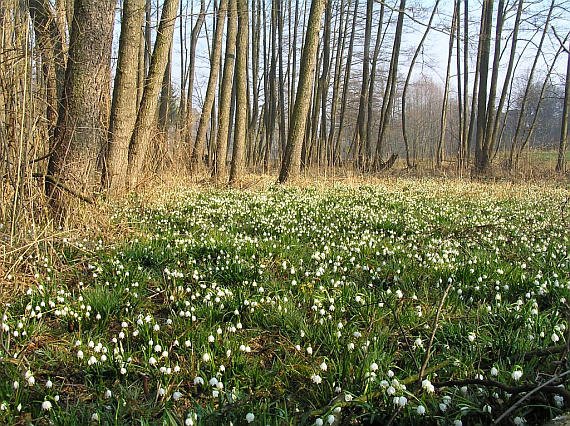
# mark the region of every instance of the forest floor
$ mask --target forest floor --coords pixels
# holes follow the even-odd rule
[[[23,250],[18,262],[27,264],[27,276],[9,273],[12,290],[0,305],[0,424],[7,424],[355,424],[507,424],[540,423],[566,411],[570,405],[569,329],[570,301],[570,188],[563,184],[482,183],[439,179],[392,179],[388,181],[308,183],[300,187],[275,186],[262,179],[240,190],[177,186],[105,206],[106,226],[90,232],[64,232],[31,250]]]

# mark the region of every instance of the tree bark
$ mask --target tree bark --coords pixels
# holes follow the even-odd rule
[[[204,151],[206,144],[206,137],[214,103],[219,73],[221,58],[221,48],[224,29],[224,24],[226,17],[228,4],[228,0],[221,0],[218,10],[216,29],[212,49],[212,58],[210,68],[210,74],[207,87],[206,94],[199,123],[196,138],[192,152],[190,168],[194,170],[204,165]]]
[[[322,16],[327,0],[312,0],[306,35],[301,58],[299,81],[295,103],[289,129],[287,145],[278,181],[281,183],[297,178],[300,172],[301,158],[301,152],[306,124],[307,116],[310,107],[313,79],[317,58],[317,52]]]
[[[37,42],[41,52],[42,66],[42,72],[46,87],[46,118],[48,126],[49,150],[53,149],[55,130],[57,123],[59,98],[62,92],[65,75],[65,64],[63,48],[63,43],[64,37],[57,23],[55,14],[48,0],[29,0],[29,10],[33,23],[34,31]]]
[[[243,173],[244,165],[245,149],[247,137],[247,114],[248,110],[247,87],[248,32],[249,25],[248,6],[248,0],[237,0],[238,10],[238,32],[236,62],[236,108],[235,121],[234,140],[229,182],[232,184],[236,183],[241,177]]]
[[[218,131],[216,139],[217,143],[216,148],[216,153],[213,164],[212,175],[217,181],[221,181],[225,178],[227,171],[227,153],[230,118],[230,111],[232,99],[232,89],[234,78],[235,58],[238,14],[237,13],[237,0],[229,0],[225,56],[218,111]]]
[[[205,8],[205,0],[201,0],[200,5],[200,10],[196,21],[192,29],[191,36],[189,53],[188,66],[186,105],[186,114],[184,134],[185,142],[185,147],[190,147],[193,140],[193,126],[194,122],[193,99],[194,81],[195,73],[196,53],[198,40],[205,18],[206,13]]]
[[[124,0],[121,23],[121,33],[119,43],[119,54],[115,78],[110,120],[107,153],[103,177],[103,187],[114,193],[124,190],[126,184],[129,143],[135,125],[137,113],[137,97],[133,96],[137,89],[138,56],[142,33],[141,28],[144,16],[145,6],[145,0]]]
[[[406,115],[406,98],[409,85],[414,67],[418,57],[423,48],[423,45],[432,26],[433,20],[440,2],[440,0],[437,0],[433,8],[426,28],[417,46],[409,66],[407,76],[403,87],[402,98],[401,116],[402,126],[402,134],[404,143],[406,159],[406,165],[409,169],[415,167],[415,165],[411,160],[410,156],[409,141],[407,130]]]
[[[354,49],[354,43],[359,0],[355,0],[354,11],[351,34],[350,38],[345,72],[343,86],[343,90],[341,102],[341,106],[337,136],[337,139],[335,144],[333,161],[336,166],[340,160],[341,139],[344,127],[344,122],[346,111],[347,103],[348,89],[351,71],[352,58]]]
[[[454,42],[455,30],[457,23],[458,16],[456,7],[454,7],[454,11],[449,39],[448,54],[446,72],[445,82],[442,105],[440,119],[440,130],[436,153],[436,164],[437,168],[440,168],[445,158],[445,142],[447,123],[447,114],[449,91],[451,67],[451,62]]]
[[[357,156],[357,166],[360,168],[366,167],[365,163],[370,157],[370,149],[369,145],[370,141],[367,138],[367,132],[366,125],[370,118],[368,115],[368,102],[370,71],[370,52],[372,25],[373,0],[367,0],[366,7],[365,33],[364,40],[362,72],[362,81],[359,102],[359,106],[356,126],[355,137]]]
[[[149,148],[157,110],[157,104],[168,59],[173,35],[175,20],[179,0],[164,0],[161,16],[147,78],[133,133],[130,142],[128,154],[128,183],[131,189],[135,187],[143,170],[145,161]]]
[[[478,81],[479,90],[477,100],[477,135],[475,151],[475,172],[484,172],[487,168],[489,164],[489,158],[483,148],[484,139],[486,133],[485,128],[487,117],[487,89],[488,81],[490,48],[492,24],[493,0],[484,0],[481,21],[482,19],[479,49],[480,61]]]
[[[53,212],[59,221],[65,218],[70,199],[63,186],[68,187],[74,191],[92,196],[100,187],[101,178],[98,172],[98,158],[106,138],[108,121],[107,108],[101,101],[109,91],[109,73],[115,0],[76,0],[71,32],[69,54],[64,87],[55,135],[56,142],[48,166],[48,174],[52,179],[46,181],[46,192]],[[53,184],[58,181],[61,185]]]
[[[376,148],[375,165],[377,170],[386,168],[382,159],[383,155],[383,149],[385,133],[388,126],[395,94],[399,57],[403,28],[403,23],[405,11],[406,0],[401,0],[400,3],[396,27],[394,43],[386,86],[382,106],[380,122],[380,126]],[[393,164],[395,160],[389,161],[385,164]]]
[[[566,52],[568,57],[567,62],[566,75],[564,100],[562,116],[560,141],[558,151],[558,155],[556,168],[556,172],[561,173],[565,173],[566,163],[565,159],[568,142],[568,126],[570,102],[570,47]]]

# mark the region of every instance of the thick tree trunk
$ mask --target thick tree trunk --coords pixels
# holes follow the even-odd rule
[[[55,135],[56,144],[48,165],[48,174],[51,178],[46,181],[46,192],[57,219],[63,219],[70,200],[64,187],[91,196],[99,190],[101,180],[98,170],[98,158],[106,138],[108,121],[107,107],[100,101],[106,98],[109,91],[109,73],[115,0],[76,0],[71,32],[69,55],[64,87]]]
[[[167,65],[173,34],[176,14],[179,0],[165,0],[164,2],[148,74],[134,129],[129,146],[127,171],[130,187],[134,189],[143,170],[145,161],[149,148],[157,110],[157,104],[162,85],[165,70]]]
[[[144,15],[145,0],[124,0],[121,24],[121,33],[119,43],[119,56],[116,70],[110,120],[105,174],[103,172],[103,187],[113,192],[120,192],[125,188],[127,173],[129,144],[136,120],[137,112],[137,97],[133,96],[137,89],[137,80],[139,48],[142,34],[141,27]]]
[[[487,87],[488,86],[489,62],[492,24],[493,0],[484,0],[481,19],[482,21],[481,26],[482,30],[480,36],[479,50],[480,62],[478,79],[479,83],[479,88],[477,100],[477,135],[475,151],[475,168],[476,172],[484,172],[487,168],[489,164],[489,160],[488,153],[484,151],[483,145],[486,132],[485,128],[487,116],[487,98],[488,94]]]
[[[293,113],[290,124],[289,129],[287,145],[278,181],[281,183],[294,179],[299,176],[301,161],[301,152],[306,125],[307,116],[310,106],[313,80],[317,58],[318,45],[322,16],[327,0],[312,0],[308,25],[301,59],[299,81]]]
[[[248,110],[247,83],[248,35],[249,20],[248,13],[248,0],[237,0],[238,10],[238,31],[236,61],[236,76],[235,80],[236,88],[236,108],[234,137],[233,152],[230,171],[230,184],[236,183],[241,177],[243,173],[246,142],[247,138],[247,114]]]

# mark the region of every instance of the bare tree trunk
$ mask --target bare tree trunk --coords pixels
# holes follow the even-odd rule
[[[103,172],[103,187],[112,192],[120,192],[125,188],[127,173],[129,144],[136,120],[137,112],[137,97],[133,96],[137,89],[138,56],[142,33],[141,28],[144,16],[145,0],[124,0],[121,24],[121,32],[119,44],[119,56],[116,70],[110,120],[105,174]]]
[[[385,163],[382,160],[385,134],[388,126],[395,94],[400,49],[403,27],[403,21],[405,12],[406,0],[401,0],[400,3],[394,42],[385,93],[382,105],[380,127],[378,135],[378,139],[376,148],[375,165],[377,170],[386,168],[394,163],[393,157]]]
[[[299,81],[294,109],[290,124],[287,145],[278,181],[281,183],[294,179],[299,176],[301,161],[301,152],[306,124],[307,114],[310,107],[313,80],[317,59],[317,52],[322,16],[327,0],[312,0],[306,35],[301,58]]]
[[[318,151],[318,165],[321,166],[326,161],[327,137],[327,103],[329,91],[331,60],[331,36],[332,16],[332,2],[328,1],[325,10],[325,26],[323,38],[323,57],[322,72],[319,79],[320,105],[321,113]]]
[[[362,72],[362,81],[359,102],[359,106],[355,133],[355,137],[357,156],[357,167],[361,168],[366,167],[365,161],[369,159],[367,155],[370,151],[369,146],[370,141],[367,138],[366,124],[370,118],[368,115],[368,102],[370,71],[370,51],[372,24],[373,0],[367,0],[366,7],[365,33],[364,40]],[[367,158],[365,159],[365,153]]]
[[[29,10],[33,23],[35,36],[41,52],[42,64],[42,72],[46,87],[46,119],[48,126],[49,148],[51,152],[54,142],[55,128],[57,124],[58,112],[58,104],[63,88],[65,73],[65,63],[63,49],[63,36],[57,23],[55,14],[48,0],[29,0]]]
[[[200,5],[200,10],[196,21],[192,29],[191,36],[188,63],[187,91],[186,100],[186,115],[184,135],[186,147],[190,147],[193,140],[193,126],[194,122],[193,99],[194,81],[195,71],[196,53],[198,40],[205,18],[205,0],[201,0]]]
[[[72,24],[69,55],[65,83],[55,136],[56,142],[48,166],[48,175],[52,178],[46,181],[46,191],[53,211],[59,220],[64,219],[70,200],[64,186],[76,192],[91,196],[99,189],[101,180],[97,168],[99,155],[106,140],[108,121],[107,108],[101,101],[109,91],[109,73],[115,0],[77,0]]]
[[[257,139],[260,117],[259,103],[260,81],[259,75],[260,61],[260,41],[261,11],[260,0],[252,0],[252,14],[251,37],[251,42],[252,48],[251,52],[252,82],[252,113],[249,122],[249,129],[248,133],[251,150],[251,155],[250,162],[256,166],[261,155],[255,148],[257,144]]]
[[[410,157],[409,142],[406,121],[406,98],[409,85],[415,64],[419,55],[423,48],[423,45],[432,26],[433,20],[440,2],[440,0],[436,0],[427,25],[425,30],[417,46],[408,69],[407,76],[403,87],[402,98],[401,116],[402,124],[402,134],[404,143],[406,159],[406,165],[409,169],[415,167]]]
[[[560,144],[558,150],[558,155],[556,168],[556,172],[561,173],[565,173],[566,163],[565,159],[568,142],[568,126],[570,102],[570,45],[566,53],[568,58],[567,63],[565,86],[565,91],[563,108],[561,126]]]
[[[158,133],[153,140],[153,154],[151,167],[155,171],[161,171],[169,161],[169,132],[172,98],[173,98],[172,79],[172,40],[169,50],[167,64],[164,73],[161,88],[158,111]]]
[[[215,34],[212,49],[212,58],[210,68],[210,74],[203,107],[198,127],[196,138],[192,152],[191,163],[191,168],[194,169],[204,165],[204,151],[206,144],[206,137],[213,107],[221,60],[221,48],[224,29],[224,22],[226,17],[227,11],[228,0],[221,0],[218,11],[218,16]]]
[[[517,10],[512,36],[511,49],[507,68],[498,106],[495,115],[493,116],[489,113],[490,122],[487,129],[490,146],[490,150],[493,150],[493,147],[497,145],[497,134],[500,120],[509,89],[512,84],[512,78],[515,60],[517,41],[524,1],[525,0],[519,0]]]
[[[156,114],[158,98],[162,85],[164,73],[167,65],[173,34],[176,14],[179,0],[165,0],[163,6],[147,79],[129,147],[128,158],[129,159],[127,172],[128,176],[128,183],[131,189],[135,187],[142,172],[149,147],[154,122]]]
[[[355,0],[354,11],[351,34],[349,44],[343,87],[341,106],[337,136],[334,152],[334,157],[333,161],[335,165],[339,163],[340,157],[341,140],[343,132],[347,102],[348,90],[351,71],[351,67],[353,54],[357,15],[358,15],[358,6],[359,0]]]
[[[477,135],[475,151],[475,168],[476,172],[484,172],[487,168],[489,164],[489,159],[483,149],[483,142],[486,134],[485,127],[487,116],[487,95],[488,73],[492,24],[493,0],[484,0],[481,21],[481,29],[479,47],[480,64],[478,77],[479,83],[479,88],[477,106]]]
[[[449,38],[448,57],[446,71],[445,83],[440,120],[440,130],[436,153],[436,166],[440,168],[445,158],[445,142],[447,122],[447,115],[449,91],[451,67],[451,63],[454,41],[455,29],[457,22],[457,9],[455,6]]]
[[[278,53],[279,94],[279,139],[283,147],[286,140],[286,124],[285,101],[285,82],[283,56],[284,44],[283,33],[284,19],[283,6],[286,2],[278,1],[279,6],[277,10],[277,27],[279,44]]]
[[[243,173],[246,142],[247,138],[247,118],[248,108],[246,107],[248,103],[247,88],[247,74],[249,15],[248,12],[248,0],[237,0],[238,6],[238,33],[236,63],[236,111],[234,137],[233,152],[230,171],[230,184],[236,183],[241,177]]]
[[[542,48],[550,25],[550,21],[556,0],[552,0],[546,19],[544,27],[539,44],[538,43],[536,54],[533,63],[529,72],[529,76],[525,90],[518,120],[509,155],[508,166],[510,170],[516,167],[516,163],[520,154],[522,147],[517,148],[517,143],[521,128],[522,123],[526,110],[528,97],[535,71],[542,53]],[[515,152],[517,153],[515,157]]]
[[[346,42],[346,35],[348,27],[348,18],[344,21],[345,15],[345,0],[341,0],[339,24],[338,26],[337,47],[335,56],[335,64],[332,95],[330,113],[330,120],[327,146],[328,144],[327,163],[328,166],[333,166],[336,158],[335,151],[334,137],[336,129],[336,119],[340,88],[342,59]]]
[[[217,181],[221,181],[225,178],[227,171],[227,152],[229,132],[228,132],[230,121],[230,112],[232,100],[232,90],[234,78],[235,56],[236,47],[237,25],[238,16],[237,11],[237,0],[229,0],[229,5],[228,12],[225,57],[219,102],[218,115],[218,128],[216,152],[213,165],[212,175]]]
[[[266,102],[269,105],[265,131],[266,131],[266,140],[271,148],[274,144],[277,114],[277,101],[278,97],[277,92],[277,7],[278,0],[272,0],[271,3],[270,40],[270,52],[271,50],[268,80],[268,87],[269,91],[266,95]],[[282,158],[286,142],[285,140],[278,140],[279,152]]]
[[[469,13],[468,0],[464,0],[464,14],[463,49],[463,105],[462,114],[463,120],[462,133],[462,142],[460,160],[460,167],[465,168],[469,160],[470,148],[470,140],[469,133],[470,122],[468,121],[469,101],[468,91],[469,85]],[[475,92],[471,95],[475,98]]]
[[[381,3],[380,13],[375,44],[372,62],[371,66],[370,79],[368,98],[368,114],[367,112],[368,119],[366,122],[366,131],[369,151],[367,153],[369,160],[372,158],[372,146],[373,114],[375,89],[377,69],[380,49],[382,47],[386,32],[382,31],[384,23],[385,3]],[[391,20],[391,15],[388,21],[388,26]]]
[[[557,59],[560,54],[564,49],[564,47],[562,44],[555,55],[553,60],[549,65],[546,72],[546,76],[543,81],[540,91],[535,110],[532,115],[532,120],[529,127],[525,137],[516,152],[516,153],[513,165],[516,169],[521,153],[527,145],[531,137],[534,133],[542,102],[543,102],[549,78],[557,61]],[[566,41],[564,39],[564,44]]]
[[[485,118],[486,121],[482,137],[481,154],[486,160],[488,168],[491,162],[494,144],[493,135],[494,122],[495,118],[499,116],[501,110],[495,111],[495,102],[498,80],[500,60],[501,60],[501,40],[504,22],[505,6],[505,0],[499,0],[497,11],[497,17],[495,39],[494,54],[491,79],[491,85],[489,91],[488,105],[486,111],[487,115]],[[505,81],[506,86],[509,81]]]

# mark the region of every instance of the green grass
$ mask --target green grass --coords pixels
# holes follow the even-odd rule
[[[24,297],[4,307],[0,340],[0,423],[69,424],[247,424],[248,413],[255,415],[252,424],[359,424],[396,422],[400,424],[487,424],[509,410],[527,392],[552,378],[563,388],[544,387],[507,414],[505,422],[545,420],[565,410],[568,385],[554,376],[564,372],[570,293],[569,227],[563,207],[570,194],[567,188],[492,185],[421,180],[396,182],[391,186],[339,186],[303,189],[274,187],[251,192],[231,190],[187,190],[168,193],[167,202],[143,205],[133,202],[115,212],[117,222],[137,223],[139,237],[111,245],[95,244],[87,265],[75,267],[76,276],[60,275],[41,259],[34,261],[38,279]],[[74,265],[74,240],[60,242],[68,262]],[[424,363],[426,383],[417,379]],[[52,403],[49,410],[41,409],[44,401]]]

